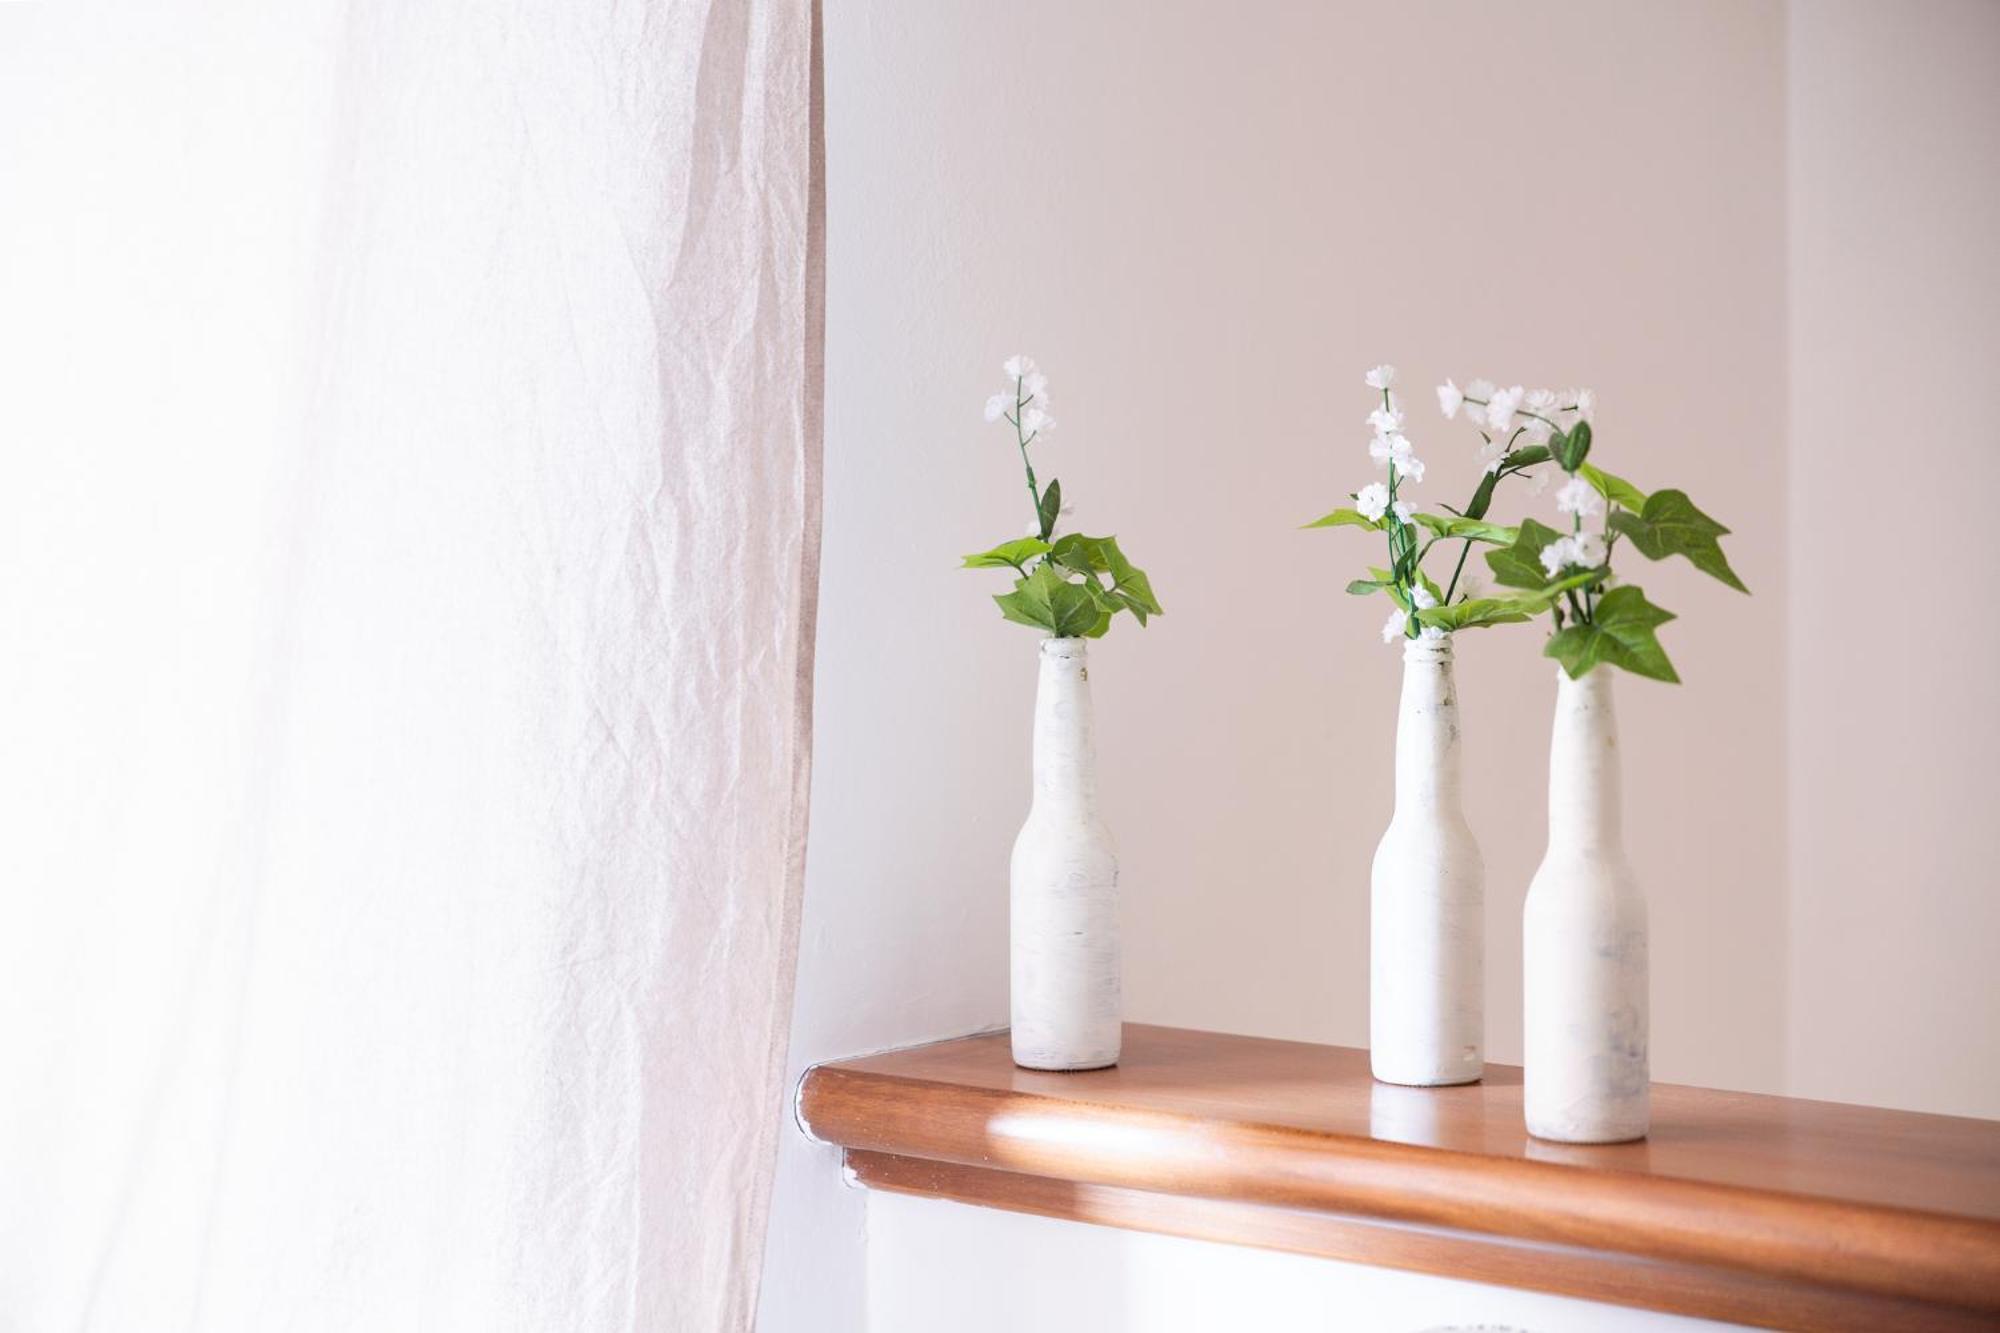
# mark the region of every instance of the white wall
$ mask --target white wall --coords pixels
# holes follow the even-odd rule
[[[1798,0],[1791,11],[1791,417],[1790,836],[1793,856],[1789,1052],[1793,1085],[1800,1094],[2000,1117],[2000,988],[1994,980],[2000,909],[1994,862],[2000,632],[1985,606],[2000,477],[2000,244],[2000,6],[1985,0],[1931,0],[1892,7],[1849,0]]]
[[[1787,324],[1910,311],[1866,345],[1893,352],[1922,313],[1873,279],[1868,248],[1832,256],[1813,280],[1846,306],[1787,299],[1787,250],[1852,202],[1838,180],[1844,121],[1921,104],[1913,129],[1956,111],[1961,218],[1872,233],[1952,247],[1915,267],[1921,296],[1964,274],[1944,365],[1992,347],[1991,259],[1973,243],[1992,216],[1991,100],[1977,102],[1982,17],[1966,17],[1935,94],[1884,99],[1930,56],[1903,54],[1868,74],[1880,97],[1855,108],[1829,73],[1812,133],[1792,127],[1792,150],[1833,154],[1823,185],[1787,184],[1787,13],[1774,3],[1262,6],[1225,18],[1209,5],[1031,1],[998,8],[858,1],[828,7],[829,267],[827,501],[814,818],[793,1064],[1005,1022],[1005,855],[1026,805],[1033,637],[991,611],[995,579],[953,569],[957,554],[1019,531],[1025,499],[1005,440],[976,415],[1005,353],[1028,350],[1052,371],[1063,431],[1046,456],[1091,530],[1115,530],[1153,576],[1170,614],[1146,632],[1124,624],[1094,652],[1104,801],[1122,847],[1131,1018],[1359,1045],[1366,1038],[1366,865],[1387,814],[1397,656],[1374,639],[1382,608],[1339,593],[1369,551],[1358,535],[1294,530],[1368,477],[1360,370],[1384,358],[1404,367],[1431,500],[1459,501],[1475,475],[1470,436],[1437,420],[1421,387],[1447,374],[1594,385],[1603,463],[1646,486],[1681,485],[1737,531],[1728,549],[1757,596],[1744,598],[1681,566],[1625,570],[1682,618],[1663,632],[1686,685],[1621,680],[1631,840],[1654,904],[1656,1077],[2000,1113],[1991,1085],[1914,1044],[1931,953],[1967,1030],[1992,1031],[1993,986],[1974,971],[1994,928],[1964,902],[1978,893],[1970,798],[1926,812],[1920,756],[1991,651],[1991,629],[1959,630],[1968,651],[1924,678],[1955,690],[1911,707],[1900,780],[1840,752],[1856,697],[1800,679],[1801,637],[1872,693],[1932,641],[1897,600],[1913,582],[1889,539],[1848,528],[1842,565],[1787,533],[1787,520],[1869,514],[1883,478],[1819,456],[1786,372],[1824,375],[1826,412],[1878,439],[1947,450],[1966,470],[1929,476],[1922,453],[1902,473],[1920,495],[1993,477],[1970,418],[1948,439],[1888,411],[1897,391],[1787,338]],[[839,1185],[832,1152],[789,1138],[781,1171],[762,1325],[772,1332],[895,1328],[912,1290],[987,1289],[1002,1247],[1075,1258],[1044,1277],[1060,1292],[1100,1242],[1047,1244],[1027,1218],[979,1223],[977,1251],[914,1242],[959,1215],[939,1204],[877,1232],[872,1302],[862,1264],[864,1195]],[[1533,631],[1469,634],[1460,648],[1471,817],[1488,856],[1490,1056],[1519,1058],[1519,903],[1539,854],[1551,672]],[[1890,808],[1913,819],[1944,891],[1893,944],[1896,1030],[1858,1047],[1824,1011],[1862,1022],[1894,881],[1854,871],[1905,841],[1865,800],[1901,780]],[[1127,1265],[1171,1261],[1193,1290],[1249,1263],[1218,1248],[1122,1236]],[[1792,62],[1827,60],[1813,26],[1829,15],[1861,61],[1878,20],[1829,8],[1804,13]],[[1949,752],[1970,780],[1988,774],[1993,709],[1977,697]],[[1828,600],[1865,566],[1881,598],[1836,624]],[[1268,1270],[1308,1310],[1328,1280],[1303,1260]],[[1881,179],[1925,186],[1951,159],[1920,155]],[[1976,568],[1969,554],[1916,595],[1939,604]],[[1841,821],[1841,841],[1818,847],[1801,819]],[[1786,688],[1802,701],[1788,739]]]

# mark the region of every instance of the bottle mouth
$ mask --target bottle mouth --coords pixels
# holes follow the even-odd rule
[[[1087,656],[1087,640],[1080,637],[1051,637],[1043,640],[1040,646],[1041,655],[1057,658],[1081,658]]]
[[[1447,662],[1453,659],[1453,636],[1449,633],[1433,638],[1420,637],[1404,640],[1404,661],[1409,662]]]

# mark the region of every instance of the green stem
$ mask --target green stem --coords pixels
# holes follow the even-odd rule
[[[1457,585],[1473,542],[1473,538],[1466,538],[1463,545],[1444,597],[1444,605],[1450,605]]]
[[[1041,496],[1035,473],[1027,453],[1028,438],[1023,431],[1020,420],[1027,400],[1022,396],[1023,378],[1017,377],[1017,398],[1015,414],[1008,419],[1017,428],[1017,442],[1026,477],[1026,484],[1031,496],[1031,507],[1038,537],[1041,532]]]

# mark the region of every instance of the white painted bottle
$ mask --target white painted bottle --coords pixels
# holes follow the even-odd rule
[[[1610,668],[1600,665],[1574,681],[1560,670],[1551,750],[1549,846],[1526,899],[1524,918],[1525,1119],[1531,1135],[1567,1143],[1610,1143],[1644,1138],[1649,1128],[1649,1062],[1648,929],[1646,904],[1623,849],[1619,753]]]
[[[1461,727],[1454,679],[1452,638],[1406,639],[1395,757],[1396,810],[1376,850],[1371,873],[1370,1026],[1371,1068],[1375,1078],[1394,1085],[1435,1086],[1476,1082],[1483,1074],[1483,860],[1461,808]]]
[[[1033,804],[1013,849],[1010,868],[1011,1042],[1015,1064],[1037,1070],[1082,1070],[1117,1064],[1121,1037],[1121,965],[1117,912],[1117,863],[1112,839],[1097,811],[1092,710],[1085,639],[1052,637],[1041,644],[1033,746]]]

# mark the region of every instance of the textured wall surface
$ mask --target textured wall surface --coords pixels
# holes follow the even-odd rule
[[[2000,6],[1975,0],[1931,0],[1891,8],[1842,0],[1798,0],[1791,9],[1791,621],[1788,641],[1790,826],[1793,867],[1789,941],[1791,1085],[1802,1095],[2000,1117],[2000,994],[1993,957],[2000,924],[1994,805],[2000,786],[2000,630],[1983,609],[2000,457],[1993,374],[2000,340]]]

